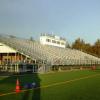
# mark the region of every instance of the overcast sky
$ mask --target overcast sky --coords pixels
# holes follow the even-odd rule
[[[100,0],[0,0],[0,33],[4,33],[16,35],[20,37],[28,38],[31,36],[32,36],[37,39],[38,38],[40,33],[53,33],[60,36],[65,37],[68,41],[72,42],[77,38],[79,37],[83,39],[87,42],[92,43],[98,38],[100,38]]]

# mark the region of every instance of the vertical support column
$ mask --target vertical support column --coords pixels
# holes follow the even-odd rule
[[[16,61],[16,52],[15,54],[15,63]]]
[[[26,55],[25,61],[27,64],[27,59],[28,59]]]
[[[19,73],[19,65],[17,63],[15,67],[17,73]]]
[[[22,62],[23,58],[22,60],[22,54],[20,54],[21,60]]]
[[[8,67],[6,63],[5,67],[5,71],[7,71]]]
[[[5,71],[8,71],[8,65],[9,53],[7,53],[6,57],[7,59],[6,60]]]
[[[8,52],[7,54],[6,57],[7,55],[6,64],[8,64]]]
[[[33,72],[34,74],[34,69],[35,65],[33,65]]]
[[[9,64],[8,60],[9,62],[9,53],[7,53],[7,59],[6,70],[7,71]]]
[[[3,57],[1,52],[1,66],[3,63],[2,64],[3,61]]]
[[[39,65],[35,68],[35,72],[37,72],[41,71],[41,64],[37,64]]]
[[[1,52],[0,54],[0,67],[1,65]]]
[[[18,73],[19,73],[19,65],[17,64],[15,64],[15,72]]]
[[[15,72],[17,72],[16,65],[16,63],[14,67],[15,67],[14,70],[15,68]]]
[[[13,72],[12,68],[12,64],[10,64],[10,72]]]
[[[19,65],[18,64],[16,65],[17,73],[19,73]]]
[[[43,68],[43,72],[45,72],[45,65],[43,60],[42,64]]]
[[[15,72],[17,72],[17,68],[16,59],[16,52],[15,54],[14,60],[15,64]]]
[[[23,65],[23,72],[26,72],[27,71],[27,67],[25,63]]]
[[[19,51],[17,54],[17,59],[19,63]]]
[[[12,57],[13,53],[11,53],[11,61],[10,61],[12,65]]]
[[[36,58],[34,61],[33,70],[33,74],[35,72],[36,62]]]
[[[2,68],[2,66],[1,61],[2,63],[1,52],[0,55],[0,72]]]

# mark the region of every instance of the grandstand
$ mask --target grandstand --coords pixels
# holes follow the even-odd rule
[[[29,39],[24,39],[8,35],[2,35],[1,33],[0,38],[0,71],[17,72],[17,73],[22,72],[44,72],[49,71],[55,66],[66,66],[64,67],[73,66],[86,66],[99,65],[100,63],[100,58],[98,58],[94,56],[84,53],[84,52],[73,49],[67,48],[63,48],[55,46],[49,45],[46,44],[46,45],[41,44],[40,42],[28,40]],[[2,49],[3,47],[4,46],[11,49],[10,52],[7,48],[5,51],[5,53],[3,49]]]

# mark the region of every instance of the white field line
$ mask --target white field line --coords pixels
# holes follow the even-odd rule
[[[46,88],[59,85],[70,83],[80,80],[90,78],[92,78],[100,75],[100,74],[97,74],[93,75],[89,75],[87,76],[74,79],[61,82],[52,84],[39,87],[33,89]],[[0,94],[0,96],[4,96],[12,94],[16,94],[15,90],[14,92],[4,93],[5,94]],[[20,94],[22,92],[24,92],[29,90],[33,90],[31,89],[27,89],[25,90],[21,90]]]

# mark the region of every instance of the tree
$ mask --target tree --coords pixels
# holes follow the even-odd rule
[[[89,43],[85,43],[82,39],[78,38],[78,40],[77,38],[73,44],[72,43],[72,48],[79,50],[83,50],[81,51],[91,54],[95,56],[100,57],[100,39],[96,39],[98,40],[93,44],[95,45],[90,45]]]
[[[97,39],[97,40],[94,45],[93,47],[95,55],[96,54],[99,58],[100,56],[100,39]]]
[[[82,39],[78,38],[78,40],[77,38],[73,44],[72,43],[72,48],[80,50],[83,50],[84,48],[85,43]]]
[[[31,36],[29,40],[32,41],[34,41],[33,37]]]

